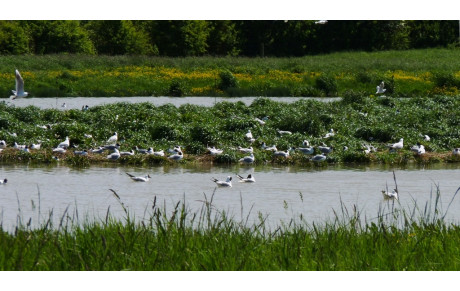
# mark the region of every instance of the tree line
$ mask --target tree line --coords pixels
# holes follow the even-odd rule
[[[144,55],[177,57],[182,56],[262,56],[285,57],[319,54],[342,51],[368,51],[412,49],[458,45],[459,39],[459,21],[328,21],[322,25],[312,21],[267,21],[263,20],[239,21],[226,20],[222,21],[188,20],[159,21],[155,20],[95,20],[91,21],[63,20],[58,21],[46,20],[35,21],[21,20],[1,20],[0,25],[0,54],[4,55],[69,53],[74,54],[123,55]]]

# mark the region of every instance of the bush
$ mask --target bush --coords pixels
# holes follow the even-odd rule
[[[332,76],[326,75],[324,74],[322,75],[316,79],[316,88],[317,88],[322,91],[328,96],[336,96],[337,94],[338,89],[337,87],[337,83],[334,77]]]
[[[366,93],[362,91],[355,91],[351,89],[346,91],[345,91],[342,98],[342,102],[345,104],[362,103],[364,102],[364,100]]]
[[[458,81],[452,73],[442,72],[438,72],[433,75],[433,82],[435,83],[436,87],[460,87],[460,81]]]
[[[170,96],[177,97],[181,97],[185,95],[185,88],[183,84],[183,83],[178,80],[173,80],[170,85],[168,91],[168,95]]]
[[[220,83],[219,81],[218,88],[221,90],[225,91],[229,88],[237,88],[238,86],[238,81],[230,71],[223,71],[219,73]]]

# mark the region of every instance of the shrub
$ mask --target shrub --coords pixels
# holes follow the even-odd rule
[[[225,91],[229,88],[237,88],[238,86],[238,81],[234,75],[229,71],[223,71],[219,73],[219,75],[220,81],[218,85],[218,89]]]
[[[433,74],[433,81],[437,87],[460,87],[460,81],[458,81],[452,73],[444,72],[438,72]]]
[[[317,88],[322,91],[328,96],[336,96],[337,94],[338,89],[337,87],[337,83],[334,77],[329,75],[323,74],[316,79],[316,88]]]
[[[359,103],[363,103],[364,102],[364,98],[366,94],[365,92],[361,91],[355,91],[351,89],[346,91],[345,91],[342,98],[342,102],[345,104]]]
[[[173,80],[170,85],[168,91],[168,95],[170,96],[177,97],[181,97],[185,95],[185,87],[183,83],[178,80]]]

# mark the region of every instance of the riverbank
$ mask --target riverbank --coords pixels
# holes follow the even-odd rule
[[[254,164],[264,163],[309,165],[325,163],[376,163],[393,164],[451,162],[459,162],[459,155],[453,155],[454,148],[460,148],[460,130],[458,126],[460,119],[460,99],[448,96],[437,96],[430,98],[360,98],[358,103],[355,99],[344,98],[340,101],[325,103],[313,100],[301,100],[291,103],[276,102],[266,98],[258,98],[249,105],[239,102],[221,102],[211,107],[198,106],[187,104],[177,107],[170,104],[155,106],[149,103],[117,103],[91,107],[87,110],[73,109],[68,110],[42,109],[32,106],[22,108],[0,102],[0,140],[6,144],[0,153],[0,162],[25,162],[48,163],[55,162],[54,156],[69,164],[82,165],[104,162],[134,164],[152,164],[177,162],[170,159],[168,150],[180,145],[184,156],[178,163],[203,163],[230,164],[240,163],[252,148],[255,159]],[[106,156],[111,152],[107,150],[100,154],[93,154],[92,150],[108,145],[107,139],[117,131],[119,150],[127,152],[132,150],[135,155],[109,161]],[[70,140],[70,147],[66,153],[52,153],[67,136]],[[165,152],[165,157],[139,154],[135,147]],[[311,158],[323,150],[329,152],[324,162],[314,163]],[[404,141],[401,149],[390,150],[389,145],[397,143],[402,137]],[[426,153],[420,154],[410,149],[417,144],[423,145]],[[212,146],[224,151],[220,154],[211,156],[209,150]],[[14,148],[14,143],[29,147],[28,152]],[[76,156],[74,151],[88,151],[88,156]],[[301,150],[309,147],[313,147],[310,152],[304,154]],[[40,144],[40,150],[34,150],[31,144]],[[266,148],[275,145],[277,153]],[[250,130],[253,139],[246,137]]]
[[[0,56],[0,96],[8,97],[14,87],[14,70],[19,69],[25,81],[25,87],[31,97],[68,97],[85,96],[89,97],[140,96],[300,96],[316,97],[327,96],[376,96],[376,86],[385,81],[387,95],[395,97],[413,97],[442,95],[459,96],[460,72],[456,66],[459,51],[455,49],[425,49],[423,50],[369,52],[353,52],[291,58],[204,57],[172,58],[137,56],[88,56],[82,55]]]

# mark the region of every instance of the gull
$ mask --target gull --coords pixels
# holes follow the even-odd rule
[[[27,145],[25,145],[23,149],[22,147],[20,150],[25,152],[30,153],[30,151]]]
[[[239,145],[238,149],[240,152],[245,153],[253,153],[253,148],[251,147],[247,148],[243,148],[240,146]]]
[[[347,151],[349,149],[348,146],[343,146],[343,151]]]
[[[131,149],[131,150],[127,152],[125,150],[124,152],[120,152],[120,156],[132,156],[136,153],[133,152],[135,151]]]
[[[153,151],[153,155],[155,156],[159,156],[163,157],[165,155],[164,150],[161,150],[157,151]]]
[[[418,155],[422,155],[425,154],[426,150],[425,152],[425,149],[423,145],[421,145],[420,144],[419,149],[417,152]]]
[[[147,153],[150,149],[153,153],[153,149],[151,147],[148,149],[139,149],[137,145],[135,148],[138,153],[143,154],[147,154]]]
[[[398,200],[399,199],[398,194],[395,188],[392,192],[388,192],[384,190],[382,190],[382,194],[384,198],[385,199],[394,199]]]
[[[183,157],[183,153],[181,152],[179,152],[175,154],[169,156],[168,158],[172,160],[177,161],[181,160]]]
[[[168,149],[168,152],[171,153],[175,154],[178,153],[183,153],[181,147],[182,146],[177,145],[172,149]]]
[[[376,87],[376,93],[374,94],[382,94],[387,90],[385,89],[384,88],[384,81],[382,81],[379,86]]]
[[[213,147],[210,148],[210,147],[207,148],[211,155],[218,155],[223,153],[223,150],[219,149],[216,149],[213,145]]]
[[[281,135],[286,135],[284,134],[288,135],[290,135],[293,133],[290,131],[277,130],[277,132]]]
[[[318,146],[318,148],[322,153],[327,154],[333,151],[333,146],[327,147],[324,143],[320,146]]]
[[[245,134],[246,139],[251,140],[253,139],[253,134],[252,136],[251,130],[247,130],[249,131]]]
[[[2,180],[0,180],[0,184],[6,184],[8,180],[6,178]]]
[[[150,181],[148,180],[152,177],[149,175],[147,175],[143,177],[141,176],[135,176],[126,172],[126,173],[133,181],[140,182],[145,182]]]
[[[52,152],[57,153],[65,153],[66,151],[66,149],[62,147],[56,147],[58,148],[54,148],[52,151]]]
[[[327,138],[332,137],[336,134],[335,133],[333,129],[330,129],[330,132],[326,134],[323,138]]]
[[[97,149],[92,149],[90,150],[92,154],[93,153],[97,153],[99,154],[101,153],[106,149],[102,147],[98,147]]]
[[[56,147],[61,148],[67,149],[70,145],[69,137],[67,136],[65,140],[65,141],[62,142]]]
[[[460,148],[454,148],[453,152],[451,153],[454,155],[460,155]]]
[[[230,176],[228,176],[226,180],[227,181],[222,181],[215,178],[210,179],[218,185],[216,186],[223,187],[232,187],[232,177]]]
[[[256,117],[254,120],[256,121],[261,125],[265,125],[265,121],[262,120]]]
[[[266,142],[263,142],[262,145],[262,149],[263,149],[267,151],[273,151],[273,152],[277,151],[277,149],[276,145],[268,146],[264,143]]]
[[[263,121],[267,121],[269,118],[269,116],[266,116],[262,118]]]
[[[66,108],[67,106],[65,102],[61,105],[62,108]]]
[[[108,150],[112,150],[112,151],[116,149],[119,149],[120,148],[120,144],[118,143],[115,144],[107,145],[104,146],[104,149]]]
[[[401,138],[399,142],[394,144],[389,145],[387,146],[391,149],[402,149],[403,147],[403,138]]]
[[[273,156],[282,156],[280,157],[288,158],[289,156],[289,151],[292,150],[291,146],[288,150],[284,151],[275,151],[273,154]]]
[[[31,144],[30,147],[30,149],[39,150],[41,148],[41,144]]]
[[[87,150],[82,150],[84,151],[74,151],[75,156],[76,155],[83,156],[87,156],[88,154]]]
[[[114,132],[114,135],[110,137],[109,138],[107,141],[109,144],[115,144],[117,142],[118,138],[117,132]]]
[[[18,149],[23,149],[27,146],[23,145],[18,145],[17,142],[14,142],[14,144],[13,148]]]
[[[82,107],[82,111],[87,111],[89,108],[89,106],[87,105],[83,106]]]
[[[0,149],[2,149],[6,148],[6,142],[4,140],[0,140]]]
[[[318,20],[320,21],[315,21],[315,24],[323,25],[328,23],[328,21],[326,20]]]
[[[320,162],[325,161],[327,157],[323,154],[325,153],[323,153],[319,155],[315,155],[315,156],[311,158],[311,161],[316,162]]]
[[[304,140],[302,143],[303,146],[308,147],[310,146],[310,144],[308,140]]]
[[[87,138],[92,138],[94,137],[90,134],[86,134],[85,132],[84,137]]]
[[[17,69],[15,71],[16,90],[12,90],[12,93],[15,95],[12,95],[9,97],[13,99],[25,97],[28,95],[28,92],[25,92],[24,89],[24,82],[22,77]]]
[[[308,147],[304,148],[300,147],[301,148],[294,148],[294,150],[298,150],[304,154],[306,155],[310,155],[314,153],[314,147]]]
[[[362,145],[367,148],[364,150],[364,152],[366,155],[371,153],[372,151],[373,146],[367,145]]]
[[[410,149],[410,150],[414,152],[418,152],[420,148],[421,144],[420,143],[416,143],[418,144],[412,146]]]
[[[430,137],[427,135],[421,135],[423,134],[419,135],[424,138],[424,141],[430,141]]]
[[[255,158],[253,153],[252,153],[248,156],[246,156],[240,159],[239,162],[244,162],[242,163],[250,164],[255,162]]]
[[[253,183],[256,182],[254,176],[253,178],[252,174],[248,174],[247,178],[245,178],[237,174],[235,175],[240,179],[240,183],[241,182]]]
[[[106,158],[110,160],[116,160],[120,158],[120,153],[117,148],[115,148],[113,153],[112,153],[108,155],[107,156]]]

